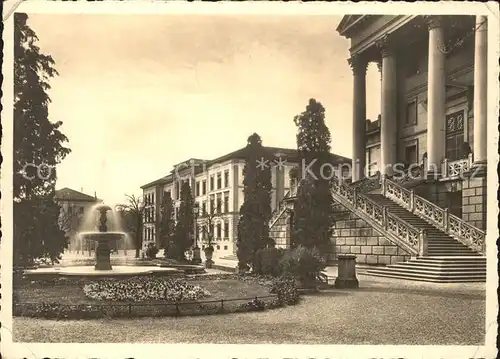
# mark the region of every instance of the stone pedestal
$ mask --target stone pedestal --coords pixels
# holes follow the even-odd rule
[[[106,239],[105,241],[99,241],[97,242],[96,255],[96,259],[95,270],[111,270],[112,268],[111,264],[110,263],[110,248],[109,243]]]
[[[193,252],[192,263],[195,264],[200,264],[202,263],[201,256],[201,252],[199,247],[197,246],[193,248]]]
[[[338,254],[338,275],[335,281],[335,288],[359,288],[359,283],[356,277],[356,266],[355,268],[356,260],[356,256],[351,254]]]
[[[215,262],[211,259],[206,259],[205,264],[205,268],[209,269],[212,268],[212,267],[214,263]]]

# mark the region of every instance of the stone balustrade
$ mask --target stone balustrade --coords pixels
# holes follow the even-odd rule
[[[385,177],[382,177],[382,194],[423,219],[432,224],[447,234],[455,238],[468,247],[480,253],[485,253],[485,232],[469,224],[461,218],[448,213],[448,209],[444,209],[429,201],[415,194],[413,190],[409,190],[404,188],[395,182]]]
[[[365,220],[381,230],[398,243],[403,243],[408,251],[412,254],[422,256],[427,254],[427,234],[423,231],[416,228],[395,214],[390,212],[387,207],[377,203],[361,193],[355,188],[340,182],[335,176],[332,180],[332,193],[336,199],[340,199],[340,202]]]

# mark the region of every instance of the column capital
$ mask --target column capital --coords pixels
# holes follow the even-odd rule
[[[353,72],[353,74],[366,74],[368,63],[368,61],[362,56],[358,54],[354,54],[347,60]]]
[[[441,28],[443,25],[443,17],[439,15],[425,15],[424,18],[427,24],[428,30],[431,30],[437,28]]]
[[[392,35],[386,34],[381,38],[375,41],[375,45],[377,46],[380,51],[382,57],[386,57],[392,54],[395,47],[395,43],[394,38]]]

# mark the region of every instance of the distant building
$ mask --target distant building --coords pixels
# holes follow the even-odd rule
[[[243,169],[245,165],[244,155],[245,147],[212,160],[191,159],[174,166],[174,170],[168,175],[160,179],[142,186],[146,207],[144,230],[144,246],[155,241],[159,246],[159,227],[160,211],[163,195],[170,195],[173,201],[176,215],[180,205],[180,192],[182,184],[186,181],[190,183],[195,202],[199,209],[198,217],[202,216],[204,212],[210,212],[210,208],[215,208],[218,215],[214,222],[215,242],[214,247],[219,256],[230,255],[236,252],[237,225],[239,218],[239,210],[244,201],[243,188]],[[277,166],[275,162],[271,168],[272,183],[271,208],[273,212],[290,189],[289,174],[290,170],[299,165],[298,152],[294,149],[263,147],[277,161],[281,158],[284,162],[282,166]],[[202,248],[204,239],[201,227],[202,219],[198,219],[199,226],[196,235]],[[343,157],[334,155],[338,159],[344,159]]]
[[[102,200],[97,198],[96,195],[92,196],[66,187],[61,189],[57,190],[54,199],[61,207],[59,219],[59,227],[64,230],[70,239],[69,241],[70,245],[69,250],[72,251],[81,249],[81,243],[80,246],[78,240],[75,236],[85,216],[92,207],[93,206],[98,203],[102,203]]]

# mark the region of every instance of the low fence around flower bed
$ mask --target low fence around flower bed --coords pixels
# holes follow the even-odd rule
[[[111,317],[138,317],[161,316],[172,316],[176,317],[185,316],[204,315],[221,314],[256,311],[271,309],[294,303],[284,301],[278,295],[272,294],[273,295],[251,297],[200,301],[187,302],[183,301],[178,302],[158,303],[127,303],[85,304],[33,303],[13,303],[13,316],[36,317],[50,319],[93,319]]]

